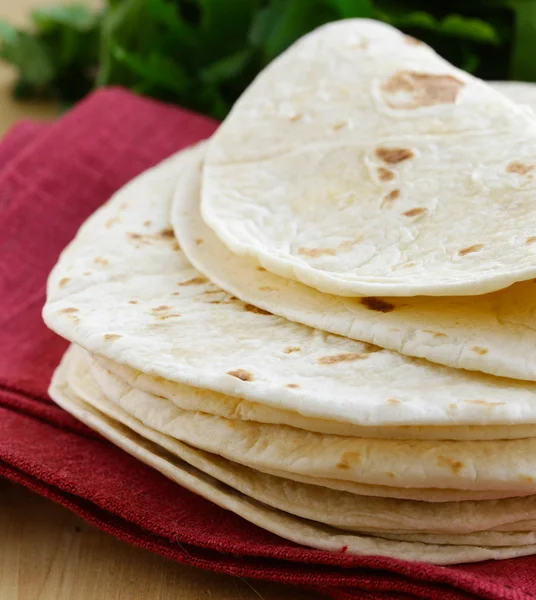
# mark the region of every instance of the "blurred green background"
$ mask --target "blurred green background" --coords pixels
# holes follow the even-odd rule
[[[182,105],[220,119],[224,117],[237,97],[262,68],[300,36],[324,23],[342,18],[367,17],[384,21],[428,43],[453,64],[484,79],[536,81],[536,0],[162,0],[108,0],[104,9],[95,12],[84,5],[53,5],[35,10],[31,16],[31,27],[22,29],[0,20],[0,58],[14,66],[18,77],[13,93],[20,99],[57,99],[67,107],[97,86],[121,85],[139,93]]]

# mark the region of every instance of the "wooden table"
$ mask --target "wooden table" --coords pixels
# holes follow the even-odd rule
[[[245,600],[313,600],[321,597],[288,587],[209,573],[187,567],[128,545],[96,529],[65,509],[20,487],[0,479],[0,600],[7,600]],[[55,105],[16,103],[9,98],[9,88],[14,78],[10,69],[0,65],[0,135],[20,118],[35,118],[52,119],[58,113]],[[29,7],[53,3],[61,0],[0,0],[0,19],[6,19],[13,23],[24,23]],[[94,4],[99,0],[86,0]]]

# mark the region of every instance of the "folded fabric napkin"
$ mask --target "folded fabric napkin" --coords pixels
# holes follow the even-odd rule
[[[217,123],[196,114],[140,98],[115,88],[95,93],[57,123],[48,126],[26,122],[11,130],[0,145],[0,474],[58,502],[99,527],[128,542],[182,562],[219,572],[298,585],[336,599],[430,598],[444,600],[468,598],[536,600],[536,557],[445,567],[382,558],[331,553],[305,548],[281,539],[192,494],[115,447],[59,409],[47,397],[48,382],[67,345],[44,326],[40,314],[44,301],[46,276],[80,224],[122,184],[170,154],[212,134]]]

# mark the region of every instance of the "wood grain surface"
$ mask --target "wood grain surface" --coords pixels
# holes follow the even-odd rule
[[[0,478],[0,600],[259,600],[314,600],[322,597],[289,587],[210,573],[187,567],[126,544],[89,525],[65,509],[20,487]],[[28,118],[51,119],[57,115],[57,108],[54,104],[16,103],[8,96],[15,74],[8,68],[0,63],[0,135],[19,119]],[[31,7],[53,3],[61,0],[0,0],[0,19],[6,19],[13,23],[23,24]],[[99,0],[85,0],[95,6]]]

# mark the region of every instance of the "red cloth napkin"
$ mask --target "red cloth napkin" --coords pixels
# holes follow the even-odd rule
[[[44,302],[46,276],[82,221],[126,181],[171,153],[212,134],[217,123],[195,114],[131,95],[117,88],[96,92],[54,125],[20,124],[0,143],[0,474],[66,506],[99,527],[128,542],[191,565],[230,574],[282,582],[308,588],[338,600],[413,598],[455,600],[474,598],[536,600],[536,557],[445,567],[378,557],[359,557],[304,548],[269,533],[179,487],[99,437],[49,401],[46,391],[51,374],[67,344],[44,327],[39,313]]]

